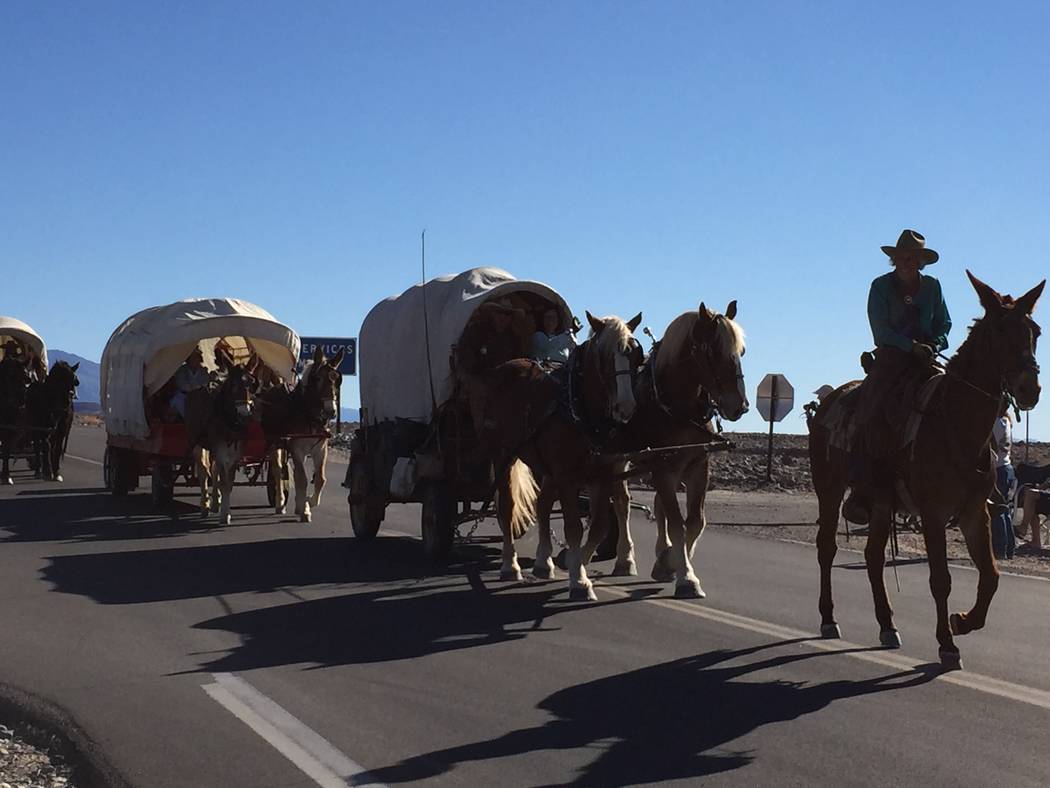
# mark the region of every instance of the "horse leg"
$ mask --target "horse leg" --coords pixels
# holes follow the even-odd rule
[[[663,501],[667,522],[668,535],[671,543],[669,554],[669,562],[675,573],[675,598],[704,598],[705,594],[688,560],[686,549],[685,525],[676,494],[677,482],[677,475],[658,473],[653,476],[657,487],[657,493]]]
[[[834,606],[832,592],[832,568],[837,552],[837,532],[839,523],[840,509],[845,491],[845,485],[829,487],[818,484],[818,476],[814,473],[814,486],[817,490],[819,509],[816,542],[820,576],[819,610],[821,617],[821,638],[841,638],[841,632],[834,616]]]
[[[314,471],[313,483],[314,491],[312,498],[310,500],[310,506],[315,509],[320,505],[322,493],[326,483],[326,478],[325,471],[328,452],[328,440],[322,440],[312,448],[311,455]]]
[[[201,447],[197,447],[194,451],[194,457],[195,469],[198,479],[200,494],[199,508],[201,517],[207,517],[210,511],[209,502],[209,479],[210,475],[209,462],[209,456],[207,451]]]
[[[633,542],[631,538],[629,525],[630,509],[630,497],[626,479],[614,484],[612,499],[613,510],[615,514],[619,531],[619,536],[617,544],[617,557],[612,576],[634,576],[638,575]]]
[[[589,506],[589,526],[587,532],[587,537],[581,549],[581,561],[585,566],[591,562],[598,547],[606,537],[609,525],[608,518],[609,503],[612,491],[604,484],[596,483],[588,486],[587,491]]]
[[[691,563],[696,544],[706,526],[705,505],[706,495],[709,478],[709,464],[705,458],[696,464],[692,469],[686,480],[686,488],[687,494],[685,528],[686,550],[687,560]]]
[[[496,500],[497,518],[500,524],[503,537],[501,570],[500,579],[504,581],[521,582],[523,578],[516,554],[512,525],[512,497],[509,468],[499,483]]]
[[[558,496],[562,505],[567,551],[566,560],[569,579],[569,601],[596,601],[597,599],[583,563],[581,545],[583,538],[583,527],[579,509],[578,490],[571,485],[563,484],[559,486]]]
[[[864,551],[866,566],[873,597],[876,617],[880,627],[879,640],[884,647],[897,648],[901,647],[901,638],[893,622],[893,612],[889,602],[884,576],[885,552],[889,537],[891,522],[891,511],[884,505],[880,503],[873,506],[869,528],[869,533]]]
[[[283,475],[285,462],[285,450],[278,447],[272,449],[269,459],[269,472],[275,483],[275,514],[280,515],[285,515],[287,503]]]
[[[554,563],[552,559],[553,552],[550,516],[556,496],[555,487],[550,476],[544,476],[537,501],[538,544],[533,569],[533,576],[539,579],[553,579],[555,575]]]
[[[9,485],[13,484],[9,469],[10,455],[10,445],[12,440],[12,436],[9,432],[2,436],[2,469],[0,469],[0,484]]]
[[[961,660],[958,647],[955,645],[949,623],[948,600],[951,589],[951,578],[948,565],[945,526],[945,520],[934,513],[923,510],[921,514],[923,533],[927,554],[930,576],[929,581],[931,592],[935,602],[937,616],[936,635],[939,645],[939,655],[942,666],[948,670],[961,668]]]
[[[37,437],[38,433],[33,433],[30,439],[35,465],[34,479],[46,479],[44,472],[44,464],[42,456],[42,443],[41,438]]]
[[[655,546],[655,560],[651,575],[652,579],[658,582],[670,582],[673,578],[673,571],[669,562],[671,545],[668,535],[665,508],[658,493],[654,497],[653,512],[657,527],[657,536]]]
[[[305,464],[305,453],[300,441],[294,441],[291,446],[292,455],[293,473],[295,484],[295,514],[299,516],[300,522],[311,522],[311,515],[307,493],[308,482]]]
[[[232,492],[236,469],[235,457],[222,451],[218,460],[219,482],[222,488],[222,498],[220,512],[220,521],[222,525],[230,525],[232,517],[230,512]]]
[[[979,572],[977,595],[974,606],[969,612],[950,614],[949,623],[953,635],[963,635],[981,628],[985,625],[987,612],[998,586],[999,580],[999,570],[995,563],[991,544],[990,519],[986,504],[982,502],[978,507],[963,514],[960,519],[960,527],[965,537],[970,557]]]

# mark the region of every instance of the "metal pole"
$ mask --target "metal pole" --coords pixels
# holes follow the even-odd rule
[[[1025,413],[1026,428],[1025,437],[1025,457],[1024,461],[1027,465],[1029,461],[1029,449],[1030,441],[1029,437],[1030,415],[1031,410]]]
[[[770,416],[768,442],[767,463],[767,481],[772,482],[772,474],[771,470],[772,466],[773,438],[774,420],[776,408],[777,396],[777,378],[773,377],[772,384],[770,408]]]
[[[337,414],[336,433],[337,435],[341,434],[341,386],[337,388]]]

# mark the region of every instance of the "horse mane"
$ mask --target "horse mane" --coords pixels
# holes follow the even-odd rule
[[[596,346],[601,354],[611,354],[618,351],[623,352],[629,351],[631,347],[630,343],[633,335],[625,322],[617,316],[608,316],[597,319],[604,324],[604,328],[597,336]],[[593,339],[595,335],[593,327],[589,336]]]
[[[311,374],[313,370],[314,364],[313,360],[309,360],[305,362],[299,383],[305,388],[308,385]]]
[[[668,326],[661,341],[661,352],[656,355],[656,370],[660,371],[672,364],[679,356],[682,349],[691,338],[698,315],[698,311],[687,311],[675,318]],[[724,355],[741,356],[746,348],[744,329],[735,321],[723,315],[715,315],[716,325],[715,335],[718,350]]]

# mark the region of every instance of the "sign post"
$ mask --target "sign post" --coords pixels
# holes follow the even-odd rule
[[[299,369],[301,370],[307,361],[311,361],[316,351],[319,347],[326,358],[333,358],[340,350],[344,350],[344,356],[338,368],[340,375],[356,375],[356,361],[357,353],[356,338],[310,337],[301,337],[301,344],[299,358]],[[336,416],[336,433],[341,435],[341,386],[337,389]]]
[[[769,432],[767,454],[767,481],[772,481],[772,460],[774,423],[782,420],[792,410],[794,393],[793,387],[783,374],[771,373],[765,376],[758,386],[756,402],[760,415],[769,422]]]

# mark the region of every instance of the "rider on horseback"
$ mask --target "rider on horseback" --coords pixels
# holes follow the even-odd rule
[[[946,348],[951,321],[938,279],[920,272],[925,266],[937,262],[939,253],[925,247],[925,237],[914,230],[904,229],[895,246],[882,246],[882,251],[890,257],[894,270],[875,279],[871,285],[868,301],[868,315],[875,344],[874,363],[861,388],[856,417],[858,428],[851,455],[850,478],[851,493],[842,507],[843,517],[852,522],[865,525],[869,520],[874,489],[887,487],[892,480],[887,477],[886,460],[896,447],[901,428],[906,421],[914,382],[928,373],[937,354]]]

